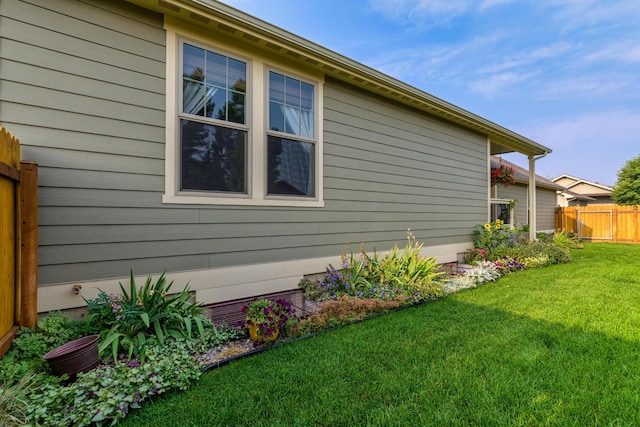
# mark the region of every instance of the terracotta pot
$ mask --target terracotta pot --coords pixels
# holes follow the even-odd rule
[[[75,381],[77,372],[87,372],[97,367],[99,363],[98,346],[99,335],[90,335],[67,343],[52,350],[43,356],[50,366],[54,375],[61,376],[68,373],[70,381]]]
[[[247,325],[249,332],[250,337],[252,341],[257,342],[268,343],[276,340],[279,332],[277,328],[270,336],[263,337],[259,336],[258,331],[258,325],[249,322]]]

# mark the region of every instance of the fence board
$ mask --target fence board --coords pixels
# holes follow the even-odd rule
[[[17,269],[19,253],[19,235],[17,228],[19,217],[18,200],[17,196],[20,164],[20,149],[18,140],[11,136],[4,128],[0,127],[0,172],[0,236],[0,296],[0,355],[5,353],[9,347],[17,326],[17,306],[16,302],[17,296]]]
[[[597,241],[607,241],[627,243],[640,243],[639,237],[638,206],[603,205],[595,205],[591,206],[580,206],[556,208],[556,229],[569,231],[575,233],[582,239]]]
[[[9,348],[19,326],[34,327],[37,322],[37,164],[20,161],[20,148],[19,141],[0,126],[0,358]]]

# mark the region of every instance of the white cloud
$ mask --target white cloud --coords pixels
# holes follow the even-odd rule
[[[482,94],[490,98],[508,90],[508,88],[522,83],[530,79],[539,74],[536,70],[531,72],[518,73],[516,72],[508,72],[495,74],[487,78],[480,79],[473,81],[469,84],[471,91]]]
[[[610,74],[606,75],[591,75],[580,77],[565,78],[553,81],[549,80],[536,94],[536,99],[544,100],[555,99],[576,100],[585,99],[590,100],[597,99],[619,99],[633,96],[637,93],[636,84],[633,77],[616,74]]]
[[[582,28],[614,22],[618,25],[629,25],[634,26],[640,19],[640,11],[637,0],[602,1],[596,0],[539,0],[539,4],[550,10],[555,10],[552,14],[555,20],[563,24],[567,29],[578,28]]]
[[[605,62],[614,61],[626,63],[635,63],[640,62],[640,46],[637,39],[633,39],[609,44],[585,56],[584,61],[588,63],[593,62]]]
[[[579,148],[587,143],[597,143],[610,149],[615,149],[616,145],[628,145],[630,141],[636,141],[640,131],[640,111],[619,110],[566,118],[556,122],[542,122],[533,124],[524,134],[528,135],[533,139],[551,148],[562,147]]]

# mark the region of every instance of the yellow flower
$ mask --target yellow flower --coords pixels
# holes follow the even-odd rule
[[[497,224],[501,225],[504,224],[504,221],[500,219],[496,219],[495,223],[496,221],[496,225]]]
[[[501,229],[501,224],[497,223],[495,227],[496,231],[497,230]]]
[[[490,223],[486,223],[484,226],[484,228],[488,230],[489,229],[491,228],[491,224]]]

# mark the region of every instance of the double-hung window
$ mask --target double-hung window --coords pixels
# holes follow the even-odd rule
[[[314,86],[303,81],[269,70],[269,98],[267,144],[267,195],[289,195],[315,197],[315,180],[314,161],[315,157],[314,120]]]
[[[321,112],[322,86],[320,77],[270,63],[264,57],[236,48],[228,49],[207,43],[196,36],[184,38],[167,25],[167,134],[165,194],[162,200],[166,203],[322,207],[322,121]]]
[[[238,193],[247,194],[247,152],[248,130],[246,119],[246,103],[247,63],[200,47],[184,43],[182,58],[182,106],[180,114],[180,191]]]

